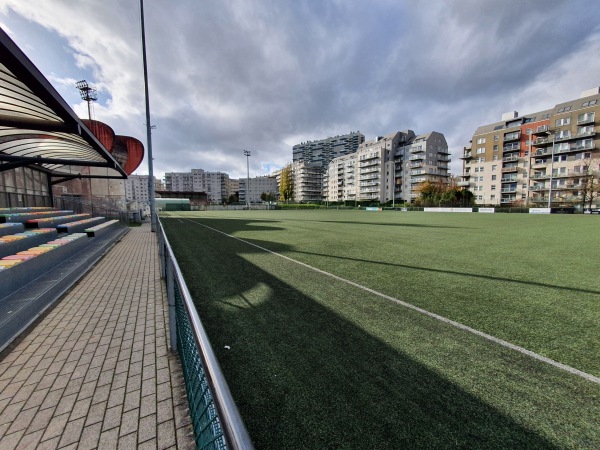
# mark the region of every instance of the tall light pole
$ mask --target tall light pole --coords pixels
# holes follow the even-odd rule
[[[80,93],[81,98],[87,103],[89,124],[90,127],[94,129],[90,130],[96,135],[96,129],[95,123],[92,122],[92,112],[91,103],[98,100],[96,87],[88,84],[86,80],[81,80],[76,83],[76,86]],[[93,196],[92,177],[88,181],[90,193],[90,200],[92,203],[92,209],[93,207]],[[88,169],[90,174],[91,174],[93,168],[89,167]]]
[[[246,194],[246,201],[248,208],[249,210],[250,208],[250,194],[249,173],[249,158],[251,155],[251,151],[249,150],[244,150],[243,152],[247,159],[247,173]]]
[[[88,117],[90,121],[92,120],[91,107],[91,102],[96,101],[98,99],[97,95],[97,91],[95,87],[88,84],[86,80],[81,80],[76,83],[76,86],[80,93],[82,99],[87,102],[88,112]]]
[[[156,231],[156,219],[155,198],[154,187],[153,162],[151,132],[152,127],[150,117],[150,109],[148,87],[147,60],[146,57],[145,32],[144,19],[143,0],[140,0],[141,30],[142,49],[145,95],[146,117],[147,140],[148,156],[148,169],[149,173],[148,182],[148,189],[150,200],[151,228],[152,233]]]

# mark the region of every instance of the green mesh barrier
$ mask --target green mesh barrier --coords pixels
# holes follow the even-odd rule
[[[198,449],[212,449],[219,450],[227,448],[218,416],[209,388],[208,383],[192,330],[188,314],[183,302],[179,287],[174,280],[177,322],[176,327],[178,349],[183,370],[191,418],[195,435],[196,445]]]

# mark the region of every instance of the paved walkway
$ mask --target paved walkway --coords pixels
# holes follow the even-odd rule
[[[179,359],[168,352],[167,307],[165,286],[160,277],[155,233],[151,233],[149,223],[131,230],[48,314],[31,329],[25,338],[0,360],[0,449],[103,448],[110,449],[123,448],[194,448],[193,436]]]

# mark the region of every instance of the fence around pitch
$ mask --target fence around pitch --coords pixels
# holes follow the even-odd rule
[[[161,275],[166,281],[169,306],[169,338],[171,351],[178,351],[183,370],[191,418],[195,435],[196,445],[198,449],[219,449],[250,450],[254,448],[244,424],[234,402],[204,328],[201,322],[177,262],[159,219],[157,233],[161,266]]]

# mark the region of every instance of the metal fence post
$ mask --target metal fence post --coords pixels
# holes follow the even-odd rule
[[[177,353],[177,346],[176,313],[175,283],[173,264],[172,260],[169,257],[166,262],[166,271],[167,293],[169,312],[169,331],[170,349],[172,353]]]

